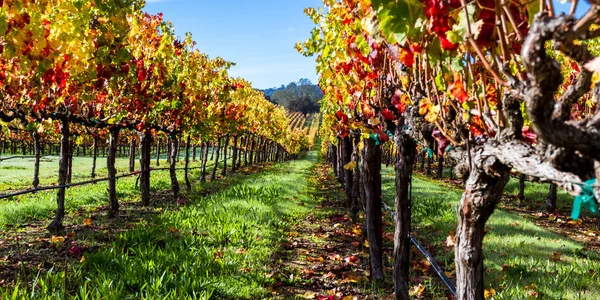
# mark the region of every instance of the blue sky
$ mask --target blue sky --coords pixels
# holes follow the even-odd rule
[[[287,84],[302,78],[309,78],[313,83],[317,82],[314,59],[304,57],[293,49],[297,42],[306,40],[314,26],[312,22],[303,12],[305,7],[322,7],[322,0],[222,0],[218,1],[202,0],[147,0],[146,11],[150,13],[163,12],[165,19],[173,22],[177,35],[184,36],[186,32],[191,32],[201,51],[213,57],[219,56],[238,64],[229,71],[232,76],[240,76],[252,82],[254,87],[263,89]]]
[[[303,13],[305,7],[322,7],[322,0],[222,0],[218,1],[204,0],[147,0],[146,11],[150,13],[163,12],[166,19],[173,22],[177,35],[184,36],[186,32],[191,32],[201,51],[213,57],[220,56],[237,64],[229,73],[233,76],[240,76],[252,82],[254,87],[263,89],[283,85],[302,78],[309,78],[313,83],[317,82],[314,59],[304,57],[295,51],[293,47],[298,41],[305,41],[314,25]],[[576,16],[580,17],[590,6],[585,2],[580,0]],[[554,0],[556,11],[569,11],[570,3],[561,4]]]

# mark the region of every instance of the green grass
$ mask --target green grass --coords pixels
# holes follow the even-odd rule
[[[583,245],[548,231],[519,216],[497,209],[488,222],[486,228],[487,234],[484,240],[485,270],[485,289],[493,288],[499,293],[494,299],[525,299],[531,294],[539,293],[539,297],[545,299],[600,299],[600,288],[598,270],[600,270],[600,254],[585,250]],[[413,182],[413,221],[418,240],[428,243],[431,252],[435,254],[437,261],[453,270],[454,253],[452,249],[444,247],[446,239],[451,230],[455,230],[457,223],[455,211],[463,191],[457,189],[439,185],[431,181],[414,177]],[[386,168],[383,172],[384,196],[387,203],[392,204],[394,200],[393,168]],[[446,292],[440,284],[433,293],[441,296]],[[553,259],[554,252],[558,253],[560,260]],[[529,192],[537,192],[529,187]],[[419,260],[424,257],[418,257],[413,259]]]
[[[306,159],[274,165],[266,171],[250,175],[239,174],[229,178],[231,185],[219,192],[204,197],[196,193],[188,194],[189,200],[186,205],[177,208],[169,207],[152,218],[143,220],[133,228],[119,233],[109,245],[93,253],[85,254],[84,263],[72,262],[67,269],[55,269],[35,279],[36,284],[20,283],[19,288],[0,290],[0,298],[10,298],[13,293],[19,298],[63,299],[77,297],[81,299],[182,299],[186,298],[203,299],[256,299],[267,295],[266,285],[272,283],[268,276],[271,257],[285,236],[286,229],[309,213],[311,207],[307,189],[307,178],[316,159],[316,152],[312,151]],[[121,185],[118,189],[128,197],[135,197],[135,192],[127,185]],[[153,186],[159,189],[164,187],[157,184],[153,177]]]

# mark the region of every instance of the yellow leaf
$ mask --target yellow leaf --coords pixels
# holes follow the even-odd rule
[[[369,243],[368,240],[365,240],[363,244],[364,247],[368,248],[369,247]]]
[[[85,257],[83,255],[81,259],[80,258],[80,263],[83,263],[85,261]]]
[[[409,295],[414,296],[418,296],[422,294],[425,288],[424,287],[422,284],[418,284],[420,285],[414,286],[409,290]]]
[[[357,164],[356,161],[352,161],[342,167],[346,170],[351,170],[355,169]]]
[[[62,236],[52,236],[51,241],[54,243],[60,243],[64,242],[65,238]]]
[[[369,120],[369,124],[375,126],[380,124],[380,122],[379,118],[374,117],[370,119]]]
[[[345,296],[341,299],[344,300],[352,300],[357,299],[356,297],[349,295]]]
[[[316,298],[316,293],[308,291],[303,295],[301,296],[305,298],[306,299],[312,299]]]
[[[496,289],[490,288],[489,290],[487,289],[484,290],[484,296],[486,299],[496,295],[497,294],[495,290]]]

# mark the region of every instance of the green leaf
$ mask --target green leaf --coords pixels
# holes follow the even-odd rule
[[[533,20],[535,15],[539,12],[540,7],[540,3],[539,0],[535,0],[533,1],[528,1],[527,4],[527,9],[529,17],[529,24],[533,24]]]

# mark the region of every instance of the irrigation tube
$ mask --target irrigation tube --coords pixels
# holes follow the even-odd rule
[[[446,275],[443,269],[439,266],[435,260],[427,250],[409,233],[408,237],[415,246],[426,258],[436,273],[441,279],[444,283],[447,286],[454,296],[456,296],[456,288],[455,286]],[[397,221],[397,218],[395,214],[387,204],[382,200],[382,204],[388,212],[393,217],[394,221]]]

